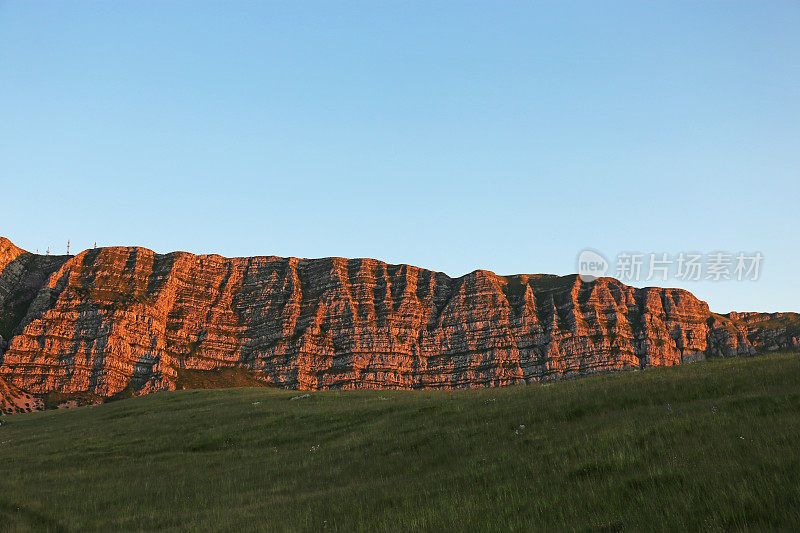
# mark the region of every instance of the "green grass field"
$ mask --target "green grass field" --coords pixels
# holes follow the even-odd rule
[[[312,397],[291,401],[299,392],[270,389],[198,390],[156,394],[92,407],[8,416],[0,432],[0,530],[341,530],[553,530],[794,529],[800,524],[800,355],[781,354],[598,376],[554,384],[464,391],[366,391],[310,393]]]

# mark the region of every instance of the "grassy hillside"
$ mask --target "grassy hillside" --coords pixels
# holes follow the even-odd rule
[[[0,431],[0,529],[23,530],[147,529],[304,530],[385,530],[458,528],[521,529],[690,529],[793,528],[800,522],[800,355],[772,355],[749,359],[704,362],[680,367],[605,375],[548,385],[449,392],[366,391],[313,393],[307,398],[290,400],[297,392],[268,389],[199,390],[157,394],[93,407],[9,416]]]

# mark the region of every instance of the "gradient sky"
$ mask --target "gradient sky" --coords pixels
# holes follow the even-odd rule
[[[142,245],[160,252],[178,250],[234,256],[251,255],[371,257],[444,271],[455,277],[480,267],[499,273],[575,273],[577,253],[589,246],[613,258],[618,252],[760,251],[765,257],[759,282],[666,282],[692,291],[716,310],[800,311],[798,212],[800,197],[800,3],[796,2],[122,2],[0,2],[0,233],[26,249],[64,253],[68,238],[74,252],[94,245]]]

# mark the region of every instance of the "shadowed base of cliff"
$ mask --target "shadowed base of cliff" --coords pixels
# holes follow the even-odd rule
[[[6,415],[44,410],[70,408],[95,405],[106,402],[111,402],[135,397],[139,391],[135,388],[127,388],[107,398],[102,397],[89,391],[75,392],[50,392],[40,395],[33,395],[10,385],[0,378],[0,414]],[[221,368],[208,370],[176,369],[175,387],[179,390],[257,387],[274,387],[260,378],[257,374],[241,368]]]
[[[267,388],[162,392],[92,407],[11,415],[0,429],[0,526],[13,530],[330,530],[557,529],[595,530],[644,529],[688,530],[793,529],[800,520],[800,429],[800,355],[772,354],[761,357],[703,361],[695,364],[601,375],[552,384],[449,391],[328,391],[304,393]]]
[[[257,375],[245,369],[239,368],[219,368],[221,369],[206,370],[176,369],[177,377],[175,384],[179,390],[194,389],[213,389],[247,387],[265,387],[272,386],[263,380],[259,379]]]

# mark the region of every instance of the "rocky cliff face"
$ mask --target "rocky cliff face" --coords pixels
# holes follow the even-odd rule
[[[47,395],[86,401],[225,382],[272,385],[302,389],[349,388],[451,388],[508,385],[618,369],[678,364],[706,357],[751,354],[766,342],[798,346],[794,336],[763,339],[763,324],[740,315],[717,316],[691,294],[679,289],[633,288],[606,277],[587,284],[575,276],[528,275],[502,276],[480,270],[458,278],[406,265],[391,265],[371,259],[224,258],[216,255],[197,256],[179,252],[163,255],[141,248],[101,248],[70,257],[33,256],[2,239],[0,243],[0,334],[5,340],[0,352],[0,377],[6,386],[41,398]]]
[[[800,313],[750,313],[731,313],[726,316],[747,332],[747,338],[753,345],[768,351],[773,351],[781,349],[800,350]]]
[[[23,412],[29,412],[44,409],[44,403],[42,399],[27,393],[6,383],[0,378],[0,414],[9,414]]]

